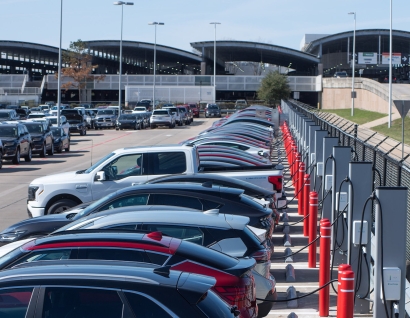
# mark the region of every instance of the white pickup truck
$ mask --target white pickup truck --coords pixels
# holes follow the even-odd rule
[[[96,200],[117,190],[145,182],[151,179],[170,174],[186,174],[207,173],[200,166],[199,158],[196,146],[168,146],[133,147],[118,149],[102,158],[88,169],[57,174],[39,178],[32,181],[28,189],[28,198],[27,205],[29,217],[35,217],[47,214],[61,213],[68,209],[81,203]],[[270,190],[275,189],[281,196],[282,186],[282,171],[268,165],[261,170],[254,169],[248,170],[211,171],[226,176],[240,179]]]

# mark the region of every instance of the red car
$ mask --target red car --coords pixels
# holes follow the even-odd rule
[[[197,105],[195,104],[187,104],[190,108],[192,112],[194,117],[199,118],[199,109]]]
[[[161,232],[152,232],[148,234],[120,232],[97,232],[80,231],[68,231],[63,234],[49,236],[31,241],[3,257],[0,258],[0,269],[10,268],[18,264],[46,260],[104,260],[134,262],[136,266],[140,267],[147,263],[151,266],[158,266],[159,271],[177,270],[214,277],[217,281],[213,289],[224,301],[231,305],[236,305],[242,317],[253,318],[257,317],[258,312],[256,302],[256,296],[254,276],[251,271],[256,264],[255,258],[242,258],[238,259],[200,245],[176,238],[163,236]]]

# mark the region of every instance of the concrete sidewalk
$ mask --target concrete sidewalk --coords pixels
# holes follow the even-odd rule
[[[389,119],[389,117],[388,116],[381,118],[361,125],[360,125],[361,127],[366,128],[370,128],[384,124],[388,123]],[[402,118],[401,117],[399,113],[392,113],[392,121],[398,119]]]

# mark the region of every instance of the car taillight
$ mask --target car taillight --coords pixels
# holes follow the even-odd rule
[[[274,188],[277,192],[282,192],[282,180],[283,180],[282,176],[269,176],[268,178],[268,182],[272,184],[273,184]]]
[[[260,250],[255,252],[250,255],[250,257],[254,258],[256,261],[257,262],[265,262],[270,260],[270,251],[267,249],[263,249],[265,250]]]

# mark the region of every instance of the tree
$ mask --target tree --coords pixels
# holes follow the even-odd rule
[[[105,79],[105,75],[101,75],[97,76],[92,75],[92,71],[99,67],[96,65],[92,65],[92,56],[88,52],[87,48],[86,43],[79,39],[79,40],[70,43],[69,49],[63,53],[62,59],[64,64],[69,65],[61,69],[61,74],[62,78],[69,78],[69,80],[60,86],[65,90],[72,89],[78,89],[79,93],[79,102],[86,99],[81,99],[81,91],[87,89],[87,82],[96,80],[98,82]],[[58,77],[58,74],[55,75]]]
[[[267,74],[262,80],[261,85],[257,93],[259,99],[264,100],[270,105],[273,103],[275,104],[282,99],[288,99],[290,94],[291,94],[291,90],[289,86],[287,76],[279,73],[278,71],[272,71]]]

